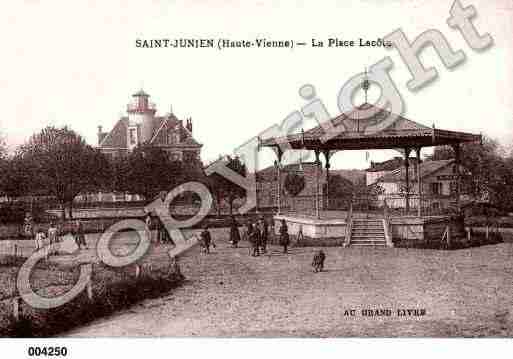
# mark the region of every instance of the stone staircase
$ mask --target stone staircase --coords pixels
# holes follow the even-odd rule
[[[378,218],[374,219],[363,219],[353,218],[352,222],[352,226],[350,239],[349,246],[373,246],[386,247],[387,244],[386,241],[384,224],[383,220]]]

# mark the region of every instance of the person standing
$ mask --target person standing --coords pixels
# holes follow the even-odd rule
[[[232,215],[232,220],[230,228],[230,241],[232,245],[233,248],[237,248],[238,247],[238,243],[240,240],[240,236],[239,229],[237,225],[237,223],[234,217]]]
[[[255,227],[257,226],[250,223],[248,225],[248,240],[250,244],[252,249],[251,254],[253,256],[258,256],[260,255],[259,250],[259,233],[258,228]]]
[[[24,236],[28,239],[32,239],[34,235],[34,222],[31,214],[29,213],[31,212],[27,212],[24,220],[23,233]]]
[[[249,242],[251,231],[252,233],[253,229],[251,221],[248,220],[246,224],[246,231],[244,237],[244,239],[248,240],[248,242]]]
[[[284,246],[283,247],[283,253],[288,253],[288,246],[290,242],[289,237],[287,225],[284,219],[281,220],[280,235],[280,245]]]
[[[212,242],[211,236],[207,226],[206,224],[203,230],[200,235],[201,241],[202,241],[202,245],[206,254],[209,254],[210,252],[210,246]]]
[[[150,243],[153,242],[152,230],[152,222],[151,213],[147,213],[145,221],[147,233],[148,239]]]
[[[86,249],[87,249],[87,245],[86,243],[83,225],[81,221],[77,220],[75,224],[75,241],[79,249],[81,249],[82,245]]]
[[[48,233],[49,245],[50,245],[49,250],[49,254],[53,254],[57,252],[57,250],[56,249],[52,249],[52,245],[58,243],[58,229],[54,222],[52,221],[50,224],[50,226],[47,233]]]
[[[166,238],[165,237],[165,227],[160,217],[157,216],[157,242],[161,243],[161,244],[165,242]]]
[[[261,230],[260,228],[261,234],[261,244],[262,250],[265,254],[267,251],[267,246],[268,240],[269,230],[266,220],[265,222],[265,218],[262,218],[260,224],[261,222]]]
[[[46,237],[44,232],[41,227],[40,225],[36,232],[35,239],[35,251],[37,251],[41,250],[44,246],[44,241]]]

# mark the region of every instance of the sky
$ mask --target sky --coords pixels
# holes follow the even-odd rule
[[[162,115],[171,109],[181,119],[192,117],[194,137],[203,144],[202,159],[207,163],[222,154],[230,154],[236,148],[306,104],[297,92],[303,84],[312,84],[332,116],[339,114],[337,95],[347,80],[387,56],[395,62],[391,75],[406,105],[404,116],[428,126],[485,134],[508,146],[512,142],[513,96],[513,2],[494,0],[462,0],[463,6],[474,5],[478,15],[473,21],[480,34],[490,33],[495,44],[484,52],[475,52],[466,43],[461,35],[446,24],[452,1],[436,0],[254,1],[204,0],[186,1],[48,1],[26,0],[22,1],[2,1],[0,8],[0,44],[2,51],[0,74],[0,96],[3,114],[0,118],[0,130],[11,149],[27,140],[30,135],[48,125],[68,125],[85,137],[90,144],[96,144],[97,125],[108,131],[123,114],[132,94],[141,88],[148,92]],[[242,39],[269,38],[310,42],[312,38],[378,39],[400,28],[412,40],[427,29],[437,29],[445,35],[454,50],[463,50],[467,58],[465,63],[451,70],[446,69],[431,47],[423,51],[421,57],[426,66],[436,66],[439,75],[436,81],[416,92],[409,91],[406,85],[411,75],[395,49],[370,48],[224,49],[142,49],[135,46],[136,39],[193,37]],[[336,153],[333,168],[365,168],[370,166],[363,151]],[[391,151],[370,151],[369,161],[383,160],[397,153]],[[270,154],[264,153],[263,165],[273,163]],[[380,93],[371,88],[369,103]]]

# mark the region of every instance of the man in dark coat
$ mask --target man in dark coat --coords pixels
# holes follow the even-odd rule
[[[261,247],[263,253],[265,253],[268,251],[266,250],[268,239],[268,228],[267,224],[263,218],[259,221],[258,230],[259,228],[260,240],[260,249]]]
[[[234,217],[232,215],[232,220],[230,228],[230,241],[232,245],[232,247],[236,248],[238,247],[238,243],[240,240],[240,236],[239,229],[236,222]]]
[[[251,246],[252,250],[251,255],[254,256],[259,256],[259,232],[257,228],[252,223],[248,223],[248,240]]]
[[[284,253],[288,253],[288,246],[290,242],[287,225],[284,219],[283,218],[281,222],[280,233],[280,245],[282,245],[284,249],[283,252]]]
[[[83,225],[81,221],[77,220],[75,224],[74,233],[74,238],[77,245],[80,250],[83,245],[87,250],[87,245],[86,243]]]

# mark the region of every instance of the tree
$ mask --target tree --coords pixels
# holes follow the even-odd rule
[[[24,161],[22,156],[20,153],[16,153],[9,157],[0,159],[0,190],[7,198],[10,201],[15,198],[30,194],[32,180],[31,169],[27,161]]]
[[[351,197],[355,189],[355,185],[348,179],[340,175],[333,175],[329,177],[329,195],[334,198],[345,197]]]
[[[168,154],[160,148],[150,145],[139,145],[130,154],[126,160],[127,164],[117,163],[117,174],[117,189],[144,196],[145,200],[151,200],[163,191],[169,191],[182,181],[182,167],[180,161],[171,161]]]
[[[211,190],[216,201],[218,214],[220,214],[220,206],[222,201],[228,203],[230,211],[230,215],[233,214],[233,204],[236,198],[244,198],[246,195],[246,190],[218,173],[213,173],[208,176]],[[227,157],[223,160],[226,161],[226,166],[240,175],[246,177],[247,173],[246,167],[238,157],[225,156]]]
[[[305,187],[305,181],[304,176],[301,175],[293,172],[288,172],[284,180],[284,188],[287,193],[294,197],[295,197],[301,193]]]
[[[110,167],[104,155],[86,143],[82,137],[67,127],[57,128],[50,126],[31,137],[27,144],[20,147],[19,153],[31,177],[30,186],[32,194],[45,194],[54,196],[61,205],[63,218],[65,217],[65,209],[67,205],[72,218],[73,199],[81,192],[92,190],[104,185],[110,176]]]

